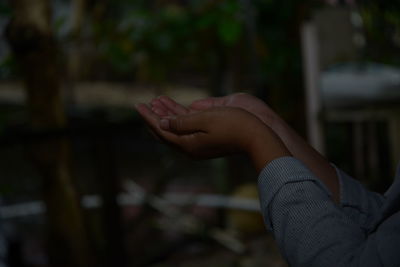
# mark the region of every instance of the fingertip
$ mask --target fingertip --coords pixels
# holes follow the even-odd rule
[[[135,109],[140,113],[142,113],[149,109],[147,105],[143,103],[138,103],[134,105]]]
[[[173,107],[176,102],[174,100],[167,96],[163,95],[164,96],[160,96],[159,101],[161,101],[164,105]]]
[[[160,128],[163,130],[168,130],[166,131],[170,130],[170,123],[169,119],[164,118],[160,120]]]
[[[150,106],[153,107],[155,106],[156,100],[157,99],[152,99],[150,102]]]
[[[133,105],[135,106],[134,107],[137,109],[146,104],[142,103],[137,103]]]
[[[153,106],[157,106],[161,105],[160,101],[157,97],[157,99],[153,99],[151,102],[152,107]]]
[[[162,96],[159,96],[157,100],[159,101],[161,105],[163,105],[167,107],[172,103],[174,102],[171,98],[165,95],[160,95]]]
[[[161,109],[157,108],[154,108],[152,109],[154,113],[160,116],[167,116],[168,114],[168,113]]]
[[[166,101],[160,98],[158,98],[153,102],[154,106],[156,106],[158,108],[165,110],[165,111],[169,109],[168,105],[166,103],[169,101]]]

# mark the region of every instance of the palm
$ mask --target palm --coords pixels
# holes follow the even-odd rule
[[[262,121],[270,126],[274,113],[263,101],[251,95],[243,93],[237,93],[223,97],[212,97],[195,101],[187,108],[182,105],[177,103],[171,99],[167,97],[163,96],[155,99],[151,102],[153,111],[160,116],[167,116],[182,115],[196,112],[214,107],[237,107],[245,110],[251,113],[257,117]]]
[[[272,110],[261,100],[251,95],[243,93],[237,93],[235,94],[229,95],[225,97],[220,98],[220,101],[217,100],[215,104],[219,102],[224,106],[235,107],[241,108],[251,113],[257,117],[262,121],[268,125],[270,121],[269,119],[269,115],[272,115]]]

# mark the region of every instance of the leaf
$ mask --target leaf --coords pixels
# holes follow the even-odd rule
[[[223,43],[227,45],[231,45],[237,42],[240,38],[242,34],[243,30],[243,26],[241,23],[236,20],[232,19],[225,19],[227,20],[222,20],[218,25],[218,33],[219,37]]]
[[[216,20],[215,16],[212,12],[211,14],[207,14],[203,15],[198,19],[197,19],[196,23],[196,27],[201,30],[205,29],[209,27],[214,24],[215,24]]]

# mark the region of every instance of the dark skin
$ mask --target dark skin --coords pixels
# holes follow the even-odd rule
[[[236,135],[229,131],[236,129],[238,137],[230,146],[224,148],[234,148],[237,143],[244,142],[249,136],[253,136],[247,148],[219,150],[207,155],[212,156],[222,156],[234,152],[243,152],[248,154],[252,159],[258,171],[262,170],[269,161],[284,155],[292,155],[302,161],[331,191],[333,200],[337,203],[339,202],[339,185],[336,171],[326,159],[314,149],[261,100],[248,94],[239,93],[223,97],[202,99],[194,101],[188,108],[165,96],[158,97],[152,100],[149,106],[138,106],[138,110],[146,120],[155,133],[163,140],[178,147],[188,154],[187,148],[192,156],[199,156],[194,154],[201,152],[203,143],[194,138],[183,147],[181,143],[175,144],[168,138],[173,133],[180,136],[195,134],[196,132],[188,132],[184,133],[175,130],[175,123],[179,124],[182,119],[190,123],[196,117],[189,117],[195,114],[204,120],[195,121],[202,123],[197,125],[199,129],[206,127],[216,128],[225,127],[230,123],[235,124],[237,128],[231,128],[219,129],[226,140],[232,140],[226,137]],[[240,112],[231,108],[247,112],[235,119]],[[211,126],[210,119],[214,119],[213,123],[218,125]],[[162,120],[165,125],[161,128],[160,124]],[[223,143],[221,138],[214,141]],[[264,125],[264,128],[259,125],[260,123]],[[256,124],[254,118],[258,119]]]
[[[196,158],[212,158],[235,153],[244,153],[250,156],[257,170],[260,171],[271,161],[277,158],[291,155],[283,143],[276,134],[256,117],[248,112],[239,108],[225,107],[210,108],[204,111],[194,112],[190,114],[173,117],[161,117],[155,113],[146,104],[138,104],[137,109],[155,134],[164,141],[181,150],[190,156]]]

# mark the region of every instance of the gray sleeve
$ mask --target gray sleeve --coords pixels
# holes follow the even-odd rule
[[[340,204],[344,213],[352,219],[364,229],[369,230],[372,226],[376,219],[380,217],[381,209],[385,199],[382,195],[368,190],[359,182],[351,177],[340,169],[333,165],[336,170],[340,185]]]
[[[382,264],[381,240],[385,240],[387,233],[393,234],[392,230],[384,227],[371,234],[364,229],[339,206],[334,204],[330,197],[330,192],[301,162],[291,157],[283,157],[273,161],[266,166],[259,176],[259,191],[262,211],[266,227],[272,231],[283,255],[292,267],[305,266],[309,267],[314,266],[334,267],[343,266],[372,266],[376,267],[387,266]],[[394,239],[388,243],[400,242],[400,235],[395,235]]]

